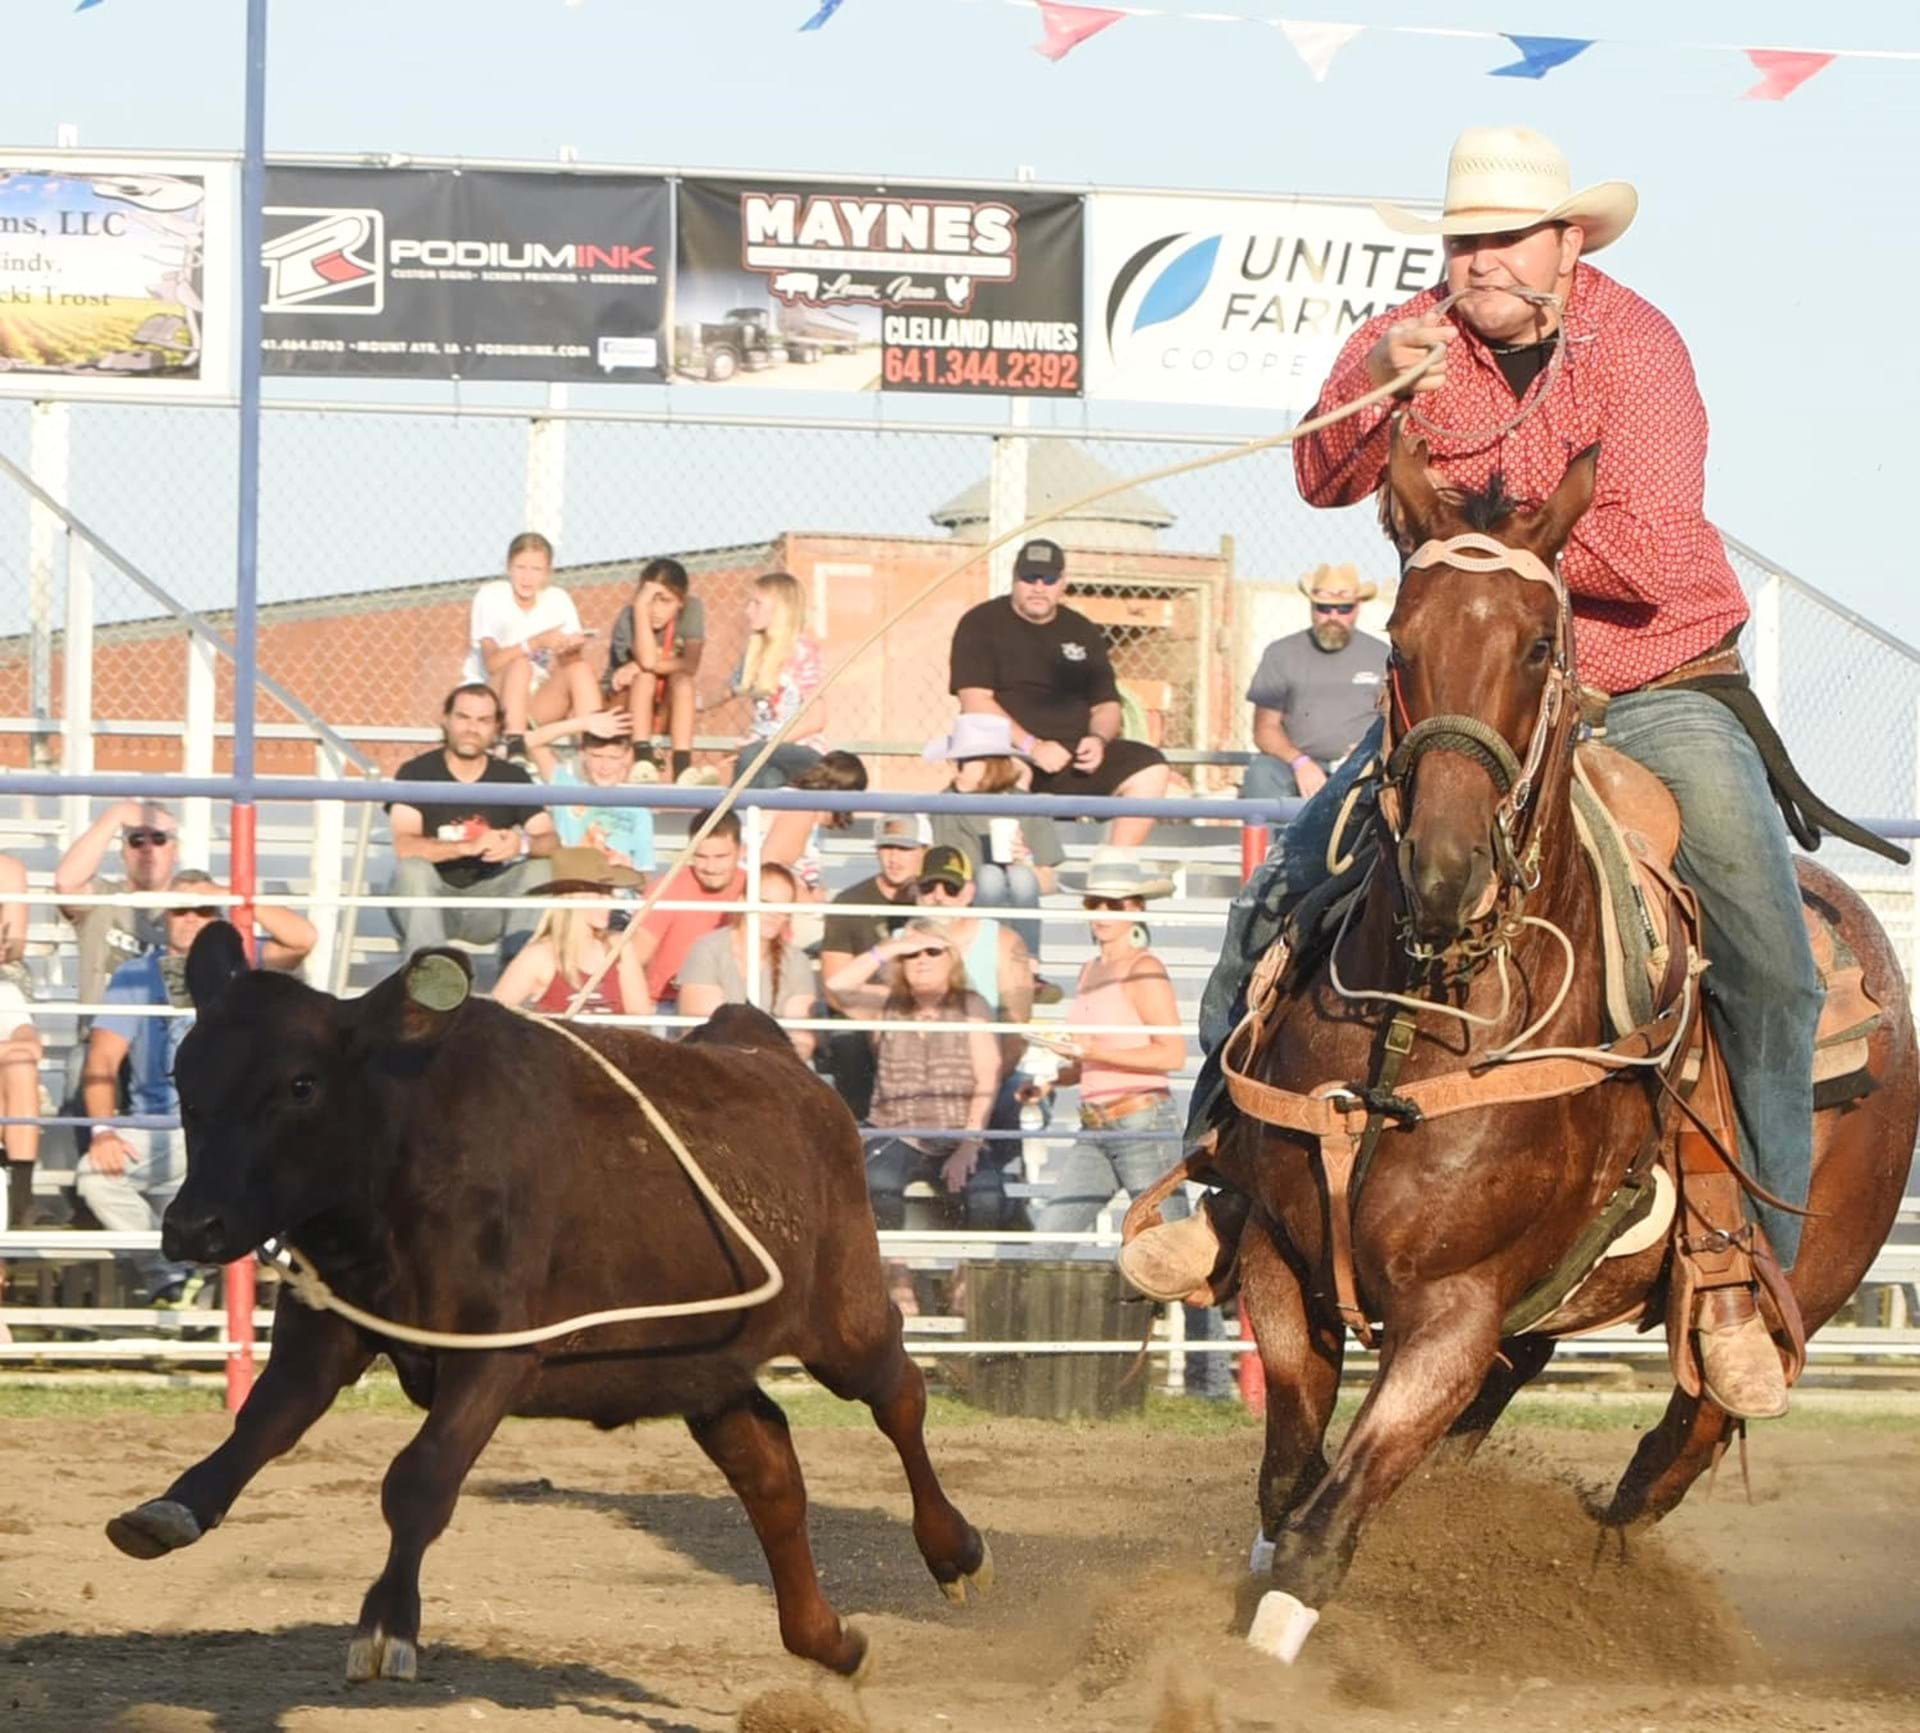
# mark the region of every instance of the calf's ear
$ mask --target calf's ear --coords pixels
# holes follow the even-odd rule
[[[206,1012],[222,997],[234,980],[250,972],[250,964],[239,931],[227,920],[216,920],[204,927],[191,946],[186,963],[186,980],[190,996],[197,1012]]]
[[[439,1040],[448,1030],[472,991],[472,970],[466,958],[455,950],[438,948],[417,952],[402,969],[366,998],[370,1034],[405,1045],[426,1045]]]

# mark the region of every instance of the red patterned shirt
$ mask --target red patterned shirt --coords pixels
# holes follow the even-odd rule
[[[1601,445],[1595,497],[1563,551],[1560,568],[1573,601],[1580,679],[1612,694],[1633,689],[1702,654],[1745,621],[1748,609],[1720,538],[1702,511],[1708,423],[1686,348],[1671,323],[1652,305],[1584,262],[1577,268],[1562,331],[1565,354],[1553,375],[1543,371],[1519,403],[1484,343],[1466,327],[1449,347],[1446,385],[1414,399],[1417,413],[1455,438],[1421,427],[1436,474],[1449,486],[1480,489],[1498,469],[1515,498],[1538,502],[1551,495],[1571,457],[1598,441]],[[1384,481],[1389,452],[1388,407],[1383,405],[1294,444],[1296,475],[1302,497],[1318,507],[1349,505],[1371,496]],[[1345,345],[1315,408],[1319,415],[1369,391],[1365,356],[1390,323],[1429,311],[1444,292],[1436,287],[1360,327]],[[1518,427],[1496,438],[1474,437],[1502,427],[1539,402]]]

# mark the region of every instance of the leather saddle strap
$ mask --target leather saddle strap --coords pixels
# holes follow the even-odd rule
[[[1678,1128],[1677,1150],[1681,1189],[1682,1230],[1679,1247],[1692,1264],[1701,1289],[1750,1284],[1754,1279],[1749,1236],[1744,1218],[1737,1161],[1730,1162],[1735,1132],[1730,1089],[1717,1045],[1707,1038],[1702,1055],[1702,1072],[1692,1109]]]
[[[1374,1332],[1359,1299],[1353,1246],[1352,1183],[1359,1140],[1345,1133],[1330,1133],[1322,1137],[1319,1148],[1327,1185],[1327,1215],[1329,1231],[1329,1260],[1334,1280],[1336,1308],[1342,1320],[1365,1347],[1374,1346]]]

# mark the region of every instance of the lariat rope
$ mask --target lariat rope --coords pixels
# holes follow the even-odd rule
[[[313,1308],[332,1310],[360,1328],[418,1347],[485,1350],[530,1346],[583,1330],[632,1321],[708,1315],[753,1308],[780,1293],[784,1281],[770,1254],[734,1212],[664,1116],[632,1079],[569,1028],[671,881],[733,807],[739,795],[826,692],[897,623],[958,576],[1013,541],[1117,494],[1286,446],[1372,408],[1409,389],[1443,360],[1444,346],[1435,341],[1424,356],[1387,382],[1345,405],[1278,433],[1102,485],[990,539],[920,590],[874,628],[826,675],[812,697],[770,735],[691,835],[670,867],[657,878],[558,1020],[506,1007],[529,1021],[545,1024],[586,1052],[641,1109],[701,1195],[759,1261],[767,1276],[756,1288],[739,1294],[693,1301],[605,1310],[519,1331],[487,1333],[434,1332],[380,1318],[340,1298],[296,1247],[284,1241],[276,1260],[296,1297]],[[1450,296],[1438,304],[1442,313],[1452,304]]]

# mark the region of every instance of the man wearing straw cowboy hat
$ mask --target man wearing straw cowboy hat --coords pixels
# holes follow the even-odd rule
[[[1715,696],[1673,684],[1699,673],[1738,673],[1737,638],[1748,608],[1703,504],[1707,422],[1686,348],[1669,320],[1585,259],[1627,230],[1638,204],[1630,184],[1606,181],[1573,193],[1563,155],[1543,136],[1522,128],[1470,128],[1455,142],[1439,219],[1378,207],[1394,228],[1444,236],[1446,281],[1357,330],[1339,356],[1314,412],[1338,409],[1438,348],[1441,359],[1391,408],[1360,414],[1294,445],[1297,483],[1309,503],[1330,508],[1364,501],[1384,484],[1395,412],[1428,443],[1428,461],[1444,486],[1483,489],[1497,472],[1519,501],[1546,499],[1575,453],[1601,446],[1595,498],[1564,547],[1559,567],[1572,598],[1581,681],[1608,694],[1607,743],[1655,771],[1675,794],[1683,827],[1677,867],[1700,896],[1710,957],[1709,1008],[1730,1073],[1743,1156],[1764,1187],[1803,1204],[1812,1161],[1812,1049],[1823,994],[1805,933],[1792,858],[1765,764],[1741,717]],[[1203,1008],[1201,1034],[1211,1053],[1230,1029],[1251,965],[1277,930],[1280,905],[1312,879],[1341,801],[1369,754],[1363,745],[1294,822],[1284,854],[1243,891]],[[1699,1331],[1703,1372],[1715,1402],[1737,1416],[1770,1417],[1787,1407],[1782,1365],[1748,1290],[1735,1290]],[[1211,1270],[1218,1248],[1199,1216],[1141,1236],[1129,1247],[1131,1272],[1154,1290]],[[1782,1267],[1795,1261],[1800,1218],[1761,1206],[1758,1212]],[[1209,1108],[1196,1090],[1195,1132]]]
[[[1377,586],[1361,579],[1356,566],[1322,564],[1298,581],[1312,609],[1310,627],[1271,642],[1262,655],[1245,696],[1254,707],[1252,735],[1257,754],[1243,778],[1241,798],[1275,800],[1316,794],[1334,768],[1365,734],[1373,719],[1388,653],[1385,641],[1357,629],[1358,608],[1377,594]]]

